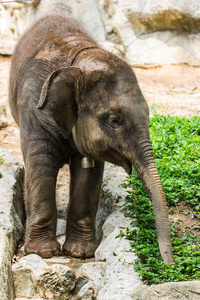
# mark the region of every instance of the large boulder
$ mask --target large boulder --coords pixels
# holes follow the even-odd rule
[[[187,0],[179,1],[171,0],[167,1],[151,0],[134,0],[91,0],[87,1],[79,0],[54,0],[50,1],[46,0],[36,1],[11,3],[0,3],[0,54],[12,54],[16,43],[19,37],[30,24],[35,20],[51,11],[59,11],[73,15],[80,20],[91,35],[99,42],[111,42],[104,45],[111,50],[116,49],[116,45],[121,45],[126,50],[126,58],[131,65],[140,66],[156,66],[166,64],[176,64],[185,63],[196,66],[200,66],[200,9],[198,0],[191,1]]]
[[[168,0],[170,1],[146,0],[142,1],[138,0],[134,1],[130,0],[99,0],[99,4],[103,19],[109,26],[109,32],[115,32],[126,50],[126,57],[129,63],[136,66],[155,66],[166,64],[173,64],[186,63],[192,65],[200,65],[200,53],[199,49],[200,41],[200,9],[198,0],[191,1],[187,0],[180,1]]]
[[[33,1],[27,2],[22,2],[0,3],[0,54],[4,54],[11,55],[19,38],[24,32],[34,21],[42,16],[47,14],[51,11],[61,12],[74,15],[76,18],[82,22],[84,26],[93,37],[95,39],[99,42],[105,41],[105,33],[103,23],[102,23],[97,4],[95,0],[83,1],[75,0],[60,0],[58,1],[54,0],[50,1],[46,0],[37,0]]]
[[[37,18],[44,15],[50,11],[54,11],[66,13],[75,17],[80,21],[96,41],[101,42],[105,41],[105,33],[103,23],[102,23],[96,0],[58,0],[60,1],[54,0],[49,1],[47,0],[41,0],[39,4],[36,9],[35,13]]]
[[[162,284],[156,285],[146,286],[142,285],[137,288],[131,295],[132,299],[143,300],[172,300],[176,299],[187,300],[199,300],[200,298],[200,281],[188,281],[184,282],[167,282]]]
[[[70,293],[74,289],[76,280],[76,276],[73,270],[67,266],[59,263],[57,264],[48,265],[46,261],[39,256],[35,254],[31,254],[22,258],[19,262],[14,264],[12,269],[13,273],[15,289],[15,295],[17,298],[24,297],[31,299],[35,297],[40,297],[43,299],[69,299]]]
[[[34,7],[38,4],[39,0],[34,1],[26,2],[19,3],[21,2],[14,1],[10,3],[1,1],[0,4],[0,54],[12,55],[17,41],[27,27],[33,22],[34,18]]]

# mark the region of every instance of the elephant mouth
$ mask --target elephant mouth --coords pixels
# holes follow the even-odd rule
[[[120,166],[124,168],[124,169],[127,173],[129,176],[132,172],[132,163],[124,156],[118,152],[116,150],[115,155],[114,163],[119,165]]]
[[[132,171],[132,165],[128,160],[121,165],[128,174],[129,175],[131,175]]]
[[[132,163],[125,157],[121,155],[121,154],[114,150],[110,151],[109,150],[109,154],[107,153],[106,155],[105,153],[100,157],[104,157],[104,160],[120,166],[124,168],[124,169],[128,174],[129,176],[132,172]]]

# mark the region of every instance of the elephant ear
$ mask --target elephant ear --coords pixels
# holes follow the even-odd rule
[[[69,137],[76,120],[77,110],[77,104],[75,99],[76,87],[78,80],[82,74],[82,70],[80,68],[72,67],[68,67],[59,69],[53,72],[45,81],[42,88],[37,108],[42,110],[45,114],[53,118],[57,124],[65,138]]]

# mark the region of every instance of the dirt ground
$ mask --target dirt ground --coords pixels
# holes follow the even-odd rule
[[[134,68],[135,73],[142,91],[147,101],[150,108],[154,107],[159,114],[169,114],[175,116],[192,116],[198,114],[200,115],[200,68],[184,65],[173,65],[147,69],[143,68]],[[189,208],[182,203],[172,210],[169,216],[171,221],[178,221],[179,234],[182,235],[185,231],[200,234],[200,223],[195,213]],[[10,113],[8,110],[8,117],[11,123],[11,125],[0,130],[0,147],[9,152],[20,160],[22,161],[22,157],[20,149],[19,130],[12,118]],[[8,96],[8,82],[11,59],[10,57],[0,57],[0,105]],[[61,173],[58,185],[58,189],[60,189],[61,198],[66,193],[68,193],[68,189],[64,186],[63,182],[69,182],[69,176],[66,181],[65,173]],[[68,170],[67,166],[64,171],[65,172],[69,171]]]

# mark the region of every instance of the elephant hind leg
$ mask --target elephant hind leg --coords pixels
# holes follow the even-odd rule
[[[83,257],[88,258],[93,256],[98,244],[96,240],[95,228],[95,224],[96,214],[98,206],[101,188],[104,165],[105,162],[95,161],[95,167],[88,169],[83,169],[81,166],[82,155],[79,154],[72,157],[71,162],[70,170],[71,174],[70,195],[70,202],[68,212],[67,221],[66,238],[65,242],[63,246],[63,252],[67,255],[78,258]]]

